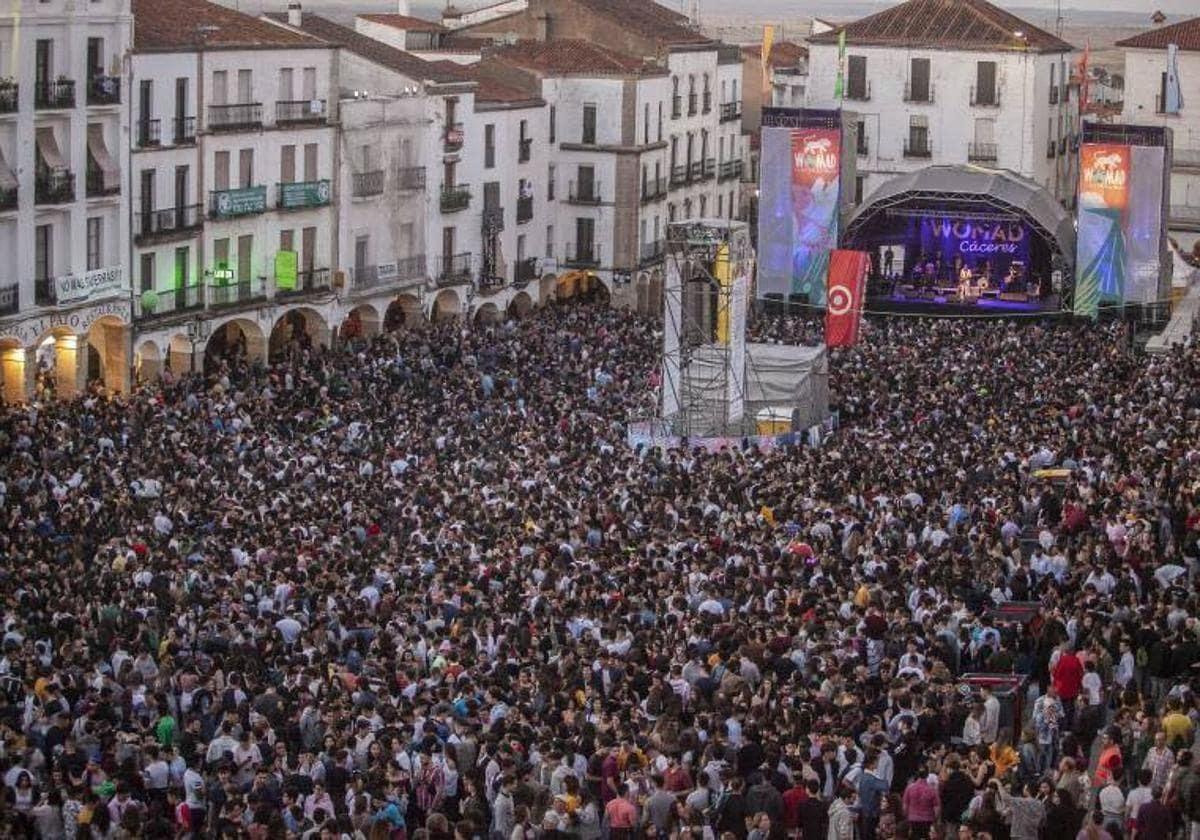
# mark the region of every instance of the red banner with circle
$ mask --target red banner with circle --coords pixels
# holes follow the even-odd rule
[[[854,346],[858,339],[867,276],[869,269],[869,257],[866,252],[846,250],[833,250],[830,255],[827,280],[826,323],[826,346],[830,348]]]

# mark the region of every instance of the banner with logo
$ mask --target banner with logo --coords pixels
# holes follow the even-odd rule
[[[869,269],[869,256],[865,251],[835,250],[830,255],[828,273],[828,288],[825,331],[827,347],[848,347],[857,343],[867,276]]]
[[[1102,302],[1124,302],[1127,270],[1127,256],[1125,211],[1129,203],[1130,163],[1130,147],[1126,145],[1084,143],[1080,149],[1079,206],[1074,314],[1096,319]]]
[[[298,271],[298,255],[296,251],[284,250],[277,252],[275,259],[275,285],[278,290],[291,291],[296,290]]]
[[[86,300],[99,297],[119,291],[123,285],[123,273],[121,267],[117,266],[85,272],[81,275],[67,275],[53,279],[56,303],[62,304]]]
[[[791,174],[793,226],[792,275],[791,294],[807,294],[811,304],[825,305],[825,287],[830,251],[837,247],[841,154],[839,129],[798,129],[791,132],[792,170]]]

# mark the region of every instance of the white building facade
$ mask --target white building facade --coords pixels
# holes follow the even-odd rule
[[[132,32],[130,0],[12,0],[0,15],[0,65],[8,75],[0,76],[0,254],[6,256],[0,269],[0,357],[3,369],[3,398],[15,402],[40,392],[69,398],[91,382],[100,382],[110,390],[125,390],[129,386],[131,318],[128,265],[128,172],[120,150],[127,147],[128,91],[123,88],[123,63]]]
[[[1161,125],[1172,129],[1174,150],[1171,184],[1169,229],[1184,251],[1190,252],[1200,238],[1200,17],[1147,32],[1117,43],[1125,49],[1125,94],[1122,118],[1125,123]],[[1178,46],[1178,66],[1183,105],[1176,113],[1168,113],[1166,107],[1167,44]]]
[[[939,18],[952,16],[943,2],[912,1],[847,25],[842,98],[836,95],[839,70],[838,29],[810,37],[806,105],[815,108],[843,108],[858,115],[856,204],[892,177],[931,165],[968,163],[1012,170],[1038,183],[1066,205],[1074,196],[1073,144],[1078,132],[1077,109],[1070,92],[1071,45],[984,2],[971,3],[953,14],[970,14],[976,18],[969,37],[963,35],[963,26],[938,25]]]

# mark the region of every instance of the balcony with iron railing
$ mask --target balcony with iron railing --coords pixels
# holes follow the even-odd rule
[[[17,113],[19,106],[19,85],[15,82],[8,79],[2,79],[0,82],[0,114],[4,114]]]
[[[711,91],[704,91],[702,95],[702,113],[707,114],[711,112],[712,108],[712,96]]]
[[[998,144],[994,143],[979,143],[973,142],[968,144],[968,160],[972,162],[995,162],[998,158]]]
[[[595,268],[599,266],[601,261],[601,249],[598,243],[581,243],[577,246],[573,243],[568,243],[563,264],[575,268]]]
[[[931,144],[928,138],[909,138],[904,141],[903,154],[905,158],[931,158],[932,154]]]
[[[720,121],[722,123],[735,121],[741,118],[741,101],[733,101],[720,104]]]
[[[0,212],[6,212],[14,210],[18,207],[19,188],[15,186],[8,188],[0,188]]]
[[[462,123],[456,123],[445,124],[443,133],[444,149],[447,152],[455,152],[461,150],[464,144],[464,133]]]
[[[671,167],[670,184],[671,187],[678,187],[686,185],[690,182],[688,168],[686,165],[679,165]]]
[[[703,161],[697,160],[688,163],[687,174],[689,182],[695,182],[701,179],[703,172]]]
[[[453,285],[470,281],[472,261],[469,251],[457,254],[441,256],[437,259],[436,278],[438,285]]]
[[[381,195],[384,191],[386,175],[384,170],[372,170],[374,171],[352,173],[352,198],[367,198]]]
[[[94,106],[116,105],[121,103],[121,77],[104,75],[89,76],[87,87],[87,105]]]
[[[280,100],[275,102],[276,108],[275,123],[280,125],[321,124],[327,121],[327,112],[326,99],[313,99],[311,100]]]
[[[698,113],[699,95],[693,92],[688,94],[688,116],[694,116]]]
[[[987,108],[999,108],[1001,103],[999,92],[995,87],[981,90],[972,85],[970,93],[970,104],[972,107]]]
[[[158,147],[161,145],[161,124],[159,119],[143,119],[136,123],[135,133],[137,146],[144,149]]]
[[[872,96],[872,90],[870,81],[866,81],[861,84],[857,84],[850,83],[846,85],[845,99],[853,101],[870,101]]]
[[[196,117],[177,117],[173,119],[174,139],[174,144],[178,146],[187,145],[194,145],[196,141]]]
[[[0,315],[8,315],[15,314],[19,309],[19,303],[20,299],[19,290],[19,284],[15,283],[0,286]]]
[[[910,81],[905,83],[904,96],[904,102],[914,104],[932,104],[935,100],[935,88],[933,84],[929,83],[923,86],[916,86]]]
[[[573,180],[569,184],[568,203],[580,205],[597,205],[601,203],[601,183],[594,179],[577,183]]]
[[[402,191],[423,191],[426,186],[426,171],[424,166],[408,166],[397,169],[396,174],[397,188]]]
[[[1054,105],[1058,105],[1060,98],[1060,88],[1056,85],[1052,84],[1049,89],[1049,104]]]
[[[538,259],[534,257],[530,257],[517,261],[514,273],[514,285],[520,286],[537,278]]]
[[[662,177],[643,179],[641,190],[641,199],[642,203],[649,203],[663,199],[667,194],[667,179]]]
[[[214,219],[232,218],[260,214],[267,211],[267,189],[265,185],[242,188],[210,191],[209,216]]]
[[[702,162],[702,169],[701,176],[703,180],[711,180],[717,176],[717,163],[715,158],[705,158]]]
[[[519,139],[518,150],[518,163],[526,163],[531,160],[532,152],[532,138]]]
[[[217,307],[229,307],[256,303],[266,300],[264,278],[258,277],[253,277],[243,280],[233,280],[233,270],[224,269],[230,276],[230,281],[210,283],[205,294],[210,306]]]
[[[464,210],[470,205],[471,195],[469,186],[464,184],[456,185],[447,185],[443,184],[440,197],[440,205],[442,213],[452,213]]]
[[[682,104],[683,100],[682,96],[677,95],[672,97],[672,110],[671,114],[673,119],[678,119],[682,117]]]
[[[641,244],[639,266],[644,267],[662,261],[665,255],[665,240],[654,240],[656,241],[645,242]]]
[[[276,207],[281,210],[302,210],[323,207],[330,204],[332,193],[331,182],[327,179],[309,181],[282,183],[277,183],[276,200]]]
[[[197,284],[192,284],[170,289],[154,291],[145,291],[134,299],[134,318],[143,321],[157,318],[166,317],[203,308],[205,303],[204,286]]]
[[[153,241],[189,235],[203,226],[203,209],[201,204],[192,204],[158,210],[141,211],[133,213],[133,232],[135,244],[143,244]]]
[[[381,287],[396,283],[425,280],[425,255],[415,255],[398,260],[394,263],[356,267],[352,270],[354,289],[367,290]]]
[[[533,217],[533,196],[526,196],[517,198],[516,219],[518,224],[523,224],[529,222]]]
[[[262,128],[262,103],[243,103],[239,104],[210,105],[208,115],[208,127],[210,131],[219,132],[228,132],[244,130],[258,129]]]
[[[724,180],[740,179],[743,172],[743,160],[734,160],[724,161],[720,164],[719,179]]]
[[[307,295],[314,295],[327,293],[332,290],[331,273],[328,268],[311,268],[298,271],[294,288],[280,288],[277,284],[275,294],[277,298],[289,298]]]
[[[55,284],[55,278],[51,277],[40,277],[35,279],[34,284],[34,301],[36,305],[43,306],[51,306],[57,304],[57,298]]]
[[[105,174],[99,167],[88,166],[85,175],[85,189],[87,198],[97,198],[120,195],[120,184],[119,179],[114,183],[106,183]]]
[[[505,216],[503,208],[498,206],[485,206],[481,215],[481,221],[482,231],[485,237],[492,234],[496,234],[505,230]]]
[[[475,280],[475,289],[478,294],[485,297],[491,296],[503,289],[507,284],[506,278],[493,273],[489,273],[486,265],[484,269]]]
[[[54,81],[45,81],[37,83],[35,87],[35,109],[66,109],[75,107],[75,81],[66,79],[59,79]]]
[[[43,170],[35,175],[35,204],[40,205],[45,205],[69,203],[75,200],[75,176],[71,171],[64,169],[49,171]]]

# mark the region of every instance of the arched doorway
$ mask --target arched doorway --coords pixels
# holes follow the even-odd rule
[[[252,364],[265,364],[267,360],[267,340],[260,326],[252,320],[241,318],[235,318],[222,324],[214,330],[207,340],[204,353],[204,372],[211,372],[214,365],[220,362],[246,362]],[[174,356],[174,339],[172,352]]]
[[[458,293],[453,289],[445,289],[438,293],[433,303],[432,318],[435,322],[442,322],[457,319],[461,313],[461,302]]]
[[[390,303],[385,313],[384,324],[385,331],[392,332],[403,327],[412,327],[422,324],[425,319],[420,299],[416,295],[410,294],[401,294]]]
[[[74,396],[78,389],[79,337],[67,327],[54,328],[35,344],[34,359],[35,368],[33,388],[35,396],[41,399],[68,399]]]
[[[545,305],[555,299],[557,279],[554,275],[548,274],[541,278],[539,285],[539,305]]]
[[[122,392],[128,389],[130,368],[129,359],[129,327],[114,316],[105,316],[93,323],[89,329],[84,344],[87,383],[100,382],[111,392]]]
[[[378,313],[374,306],[367,304],[363,304],[354,308],[346,317],[339,329],[339,338],[343,341],[352,341],[358,339],[369,339],[379,334],[380,322]]]
[[[528,293],[523,291],[515,294],[508,307],[508,312],[510,316],[517,318],[524,318],[533,310],[533,302]]]
[[[175,334],[170,339],[166,356],[165,365],[174,375],[179,376],[195,372],[196,368],[195,347],[189,337],[183,334]]]
[[[154,382],[161,376],[163,368],[163,361],[162,354],[157,344],[152,341],[145,341],[137,349],[135,356],[135,365],[139,382],[148,383]]]
[[[280,359],[287,358],[300,351],[330,346],[330,328],[324,317],[317,311],[308,307],[298,307],[286,311],[278,318],[271,331],[269,343],[269,359],[273,362]]]
[[[0,341],[0,364],[3,374],[3,400],[5,404],[13,405],[22,403],[26,399],[27,353],[24,347],[14,339]]]
[[[495,303],[488,302],[481,305],[476,312],[474,318],[476,324],[481,325],[498,324],[501,320],[501,313]]]

